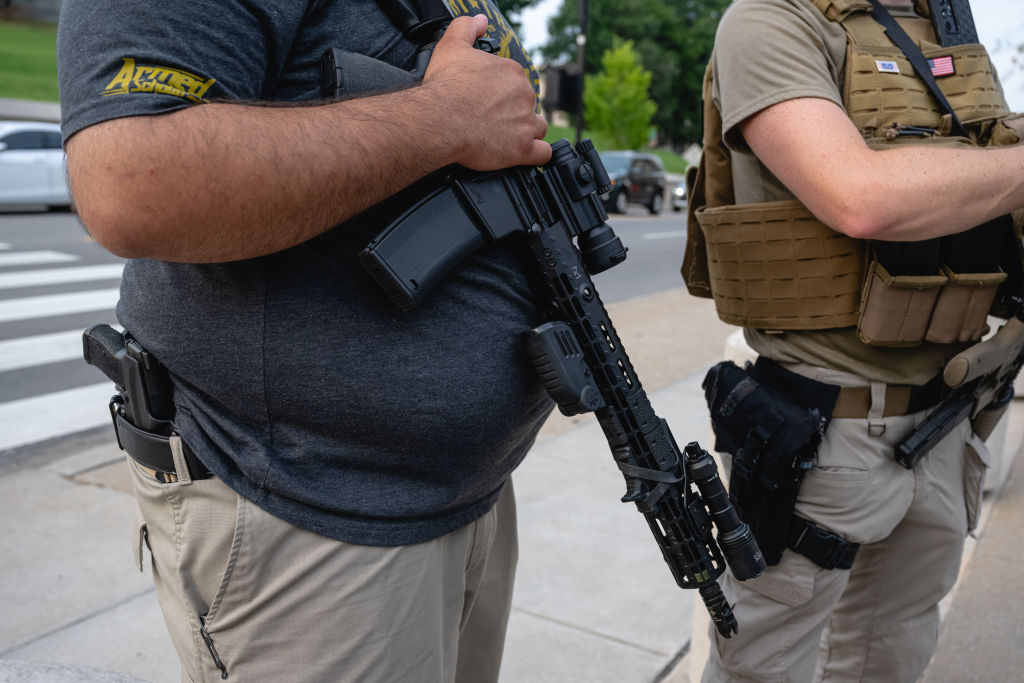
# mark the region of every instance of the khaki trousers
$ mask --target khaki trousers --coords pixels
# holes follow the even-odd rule
[[[835,419],[829,426],[814,465],[801,486],[795,512],[861,546],[851,570],[824,570],[803,556],[786,549],[780,562],[756,579],[738,583],[727,570],[721,579],[723,591],[734,608],[740,632],[727,640],[710,628],[710,652],[702,680],[706,683],[725,681],[856,681],[893,683],[917,681],[933,652],[937,641],[939,622],[938,601],[952,588],[958,573],[965,535],[975,526],[988,454],[965,420],[935,447],[910,471],[893,460],[894,448],[928,413],[882,418],[884,385],[874,384],[872,414],[868,419]],[[791,365],[794,371],[834,385],[862,385],[866,382],[849,374]]]
[[[143,544],[148,544],[158,599],[182,666],[182,679],[199,683],[221,681],[223,670],[235,681],[482,682],[497,680],[510,606],[517,553],[514,493],[510,481],[492,511],[465,527],[428,543],[398,547],[367,547],[335,541],[289,525],[243,499],[216,478],[163,484],[146,475],[129,457],[140,514],[135,558],[141,571]]]

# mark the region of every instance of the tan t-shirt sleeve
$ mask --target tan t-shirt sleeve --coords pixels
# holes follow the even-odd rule
[[[772,105],[794,98],[809,97],[825,99],[842,106],[841,75],[845,59],[846,37],[841,26],[829,21],[807,0],[737,0],[724,15],[717,32],[713,57],[714,82],[713,98],[722,116],[725,142],[733,151],[747,151],[736,126],[748,117]]]

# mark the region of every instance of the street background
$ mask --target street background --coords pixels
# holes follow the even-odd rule
[[[81,331],[90,324],[116,322],[114,311],[123,263],[94,244],[71,213],[0,211],[0,681],[180,681],[177,661],[159,613],[145,556],[140,574],[133,559],[135,509],[122,453],[116,448],[106,406],[113,386],[81,360]],[[624,485],[594,419],[554,414],[516,477],[522,551],[501,683],[686,683],[702,659],[702,638],[691,633],[694,595],[675,586],[642,517],[633,506],[618,503]],[[680,445],[695,439],[712,447],[700,383],[706,368],[723,357],[743,353],[730,328],[719,322],[709,301],[688,297],[678,275],[685,229],[684,215],[668,212],[656,217],[638,207],[610,221],[630,251],[626,262],[594,279],[657,413],[668,420]],[[1023,401],[1015,400],[1002,431],[992,438],[998,456],[987,487],[981,528],[968,543],[960,582],[943,604],[944,619],[939,648],[923,683],[1024,681],[1024,630],[1018,608],[1024,593],[1016,550],[1023,544],[1024,476],[1012,468],[1024,428]],[[1018,111],[1024,110],[1023,2],[972,0],[978,30],[1004,80],[1008,101]],[[522,11],[524,46],[533,53],[547,40],[547,21],[566,0],[544,0]],[[0,99],[0,118],[60,119],[58,104]],[[17,75],[0,48],[0,76]]]
[[[0,439],[0,624],[0,681],[124,680],[121,675],[159,683],[179,680],[177,660],[163,625],[144,558],[144,574],[135,570],[133,555],[135,508],[123,455],[115,446],[105,405],[113,387],[80,360],[80,331],[93,322],[112,321],[121,263],[93,244],[70,213],[0,213]],[[640,513],[618,501],[625,487],[592,416],[563,417],[555,412],[515,477],[520,519],[520,562],[501,683],[686,683],[702,655],[700,636],[692,639],[693,594],[675,586]],[[700,383],[706,368],[736,348],[733,328],[719,322],[709,301],[690,297],[676,280],[684,233],[683,214],[648,215],[642,208],[610,221],[630,250],[626,263],[594,278],[616,327],[658,414],[669,421],[677,442],[712,446]],[[1024,654],[1018,605],[1023,590],[1015,549],[1020,547],[1024,476],[1009,476],[1009,458],[1004,458],[999,480],[986,495],[980,543],[970,539],[960,583],[943,607],[947,615],[940,648],[924,682],[1018,681]],[[1002,450],[1014,456],[1021,445],[1021,402],[1015,400]]]

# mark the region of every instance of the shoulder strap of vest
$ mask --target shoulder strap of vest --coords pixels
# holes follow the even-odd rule
[[[872,8],[867,0],[812,0],[813,4],[831,21],[840,22],[849,15],[860,12],[870,12]],[[930,5],[937,0],[913,0],[914,7],[918,15],[927,18],[932,16]]]
[[[870,12],[872,8],[871,4],[866,0],[813,0],[813,4],[831,21],[836,22],[841,22],[852,14],[860,12]]]

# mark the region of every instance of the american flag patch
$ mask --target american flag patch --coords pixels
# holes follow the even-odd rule
[[[936,58],[928,60],[932,75],[938,77],[952,75],[955,73],[953,58],[951,55]]]

